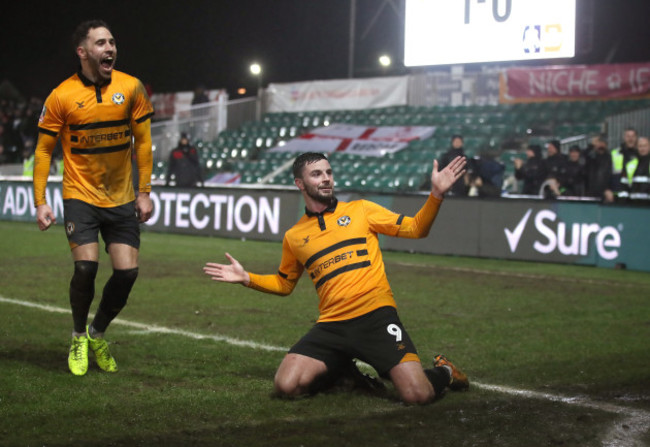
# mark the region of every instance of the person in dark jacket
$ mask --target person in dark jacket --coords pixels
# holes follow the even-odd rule
[[[593,138],[585,153],[585,196],[600,198],[606,203],[610,203],[614,201],[614,195],[612,189],[612,159],[610,154],[607,149],[607,141],[605,137],[601,136]]]
[[[569,152],[569,156],[566,165],[564,179],[561,186],[563,196],[583,196],[585,193],[585,162],[582,156],[582,152],[579,146],[575,145],[570,147]]]
[[[560,140],[552,140],[547,143],[547,156],[544,162],[547,173],[547,178],[552,178],[556,179],[558,183],[562,184],[564,181],[567,159],[565,155],[560,152],[561,148]]]
[[[203,186],[203,181],[199,159],[197,151],[190,143],[189,137],[186,133],[182,133],[178,146],[170,152],[166,181],[166,187],[173,181],[176,187],[190,187]]]
[[[540,189],[547,177],[546,167],[542,155],[542,148],[538,145],[529,145],[526,150],[527,160],[515,159],[515,178],[518,180],[523,180],[522,194],[529,195],[540,195]]]
[[[458,156],[465,157],[464,149],[463,147],[464,143],[462,135],[457,134],[452,136],[451,141],[451,146],[441,158],[440,163],[441,169],[443,169],[453,160]],[[468,195],[468,190],[469,188],[467,179],[465,176],[458,179],[454,184],[448,194],[449,196],[460,197],[464,197]]]

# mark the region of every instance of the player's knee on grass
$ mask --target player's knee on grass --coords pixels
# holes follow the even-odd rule
[[[433,389],[428,387],[406,387],[408,388],[398,390],[399,396],[402,401],[407,404],[426,404],[431,402],[435,399],[436,395]]]
[[[438,390],[428,376],[427,370],[422,370],[421,366],[419,362],[403,363],[393,368],[390,372],[390,377],[401,400],[408,404],[426,404],[435,400]]]
[[[314,394],[320,390],[321,376],[314,378],[309,377],[304,374],[295,375],[289,374],[276,374],[274,381],[274,387],[277,394],[281,396],[298,396],[310,394]]]
[[[274,382],[274,388],[276,393],[280,396],[296,396],[307,393],[306,389],[302,390],[298,382],[289,378],[290,377],[276,375]]]

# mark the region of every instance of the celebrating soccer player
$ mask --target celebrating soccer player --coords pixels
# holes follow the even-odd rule
[[[356,358],[369,364],[383,377],[392,381],[401,399],[407,403],[428,403],[441,395],[447,387],[453,390],[468,389],[468,378],[443,355],[434,356],[433,368],[423,369],[414,345],[398,316],[395,301],[386,276],[377,234],[408,238],[421,238],[427,236],[438,212],[444,195],[465,172],[466,159],[458,156],[440,171],[435,160],[431,176],[431,192],[422,208],[412,217],[397,214],[369,201],[340,202],[334,195],[334,179],[329,160],[321,153],[306,153],[297,157],[293,165],[295,184],[301,190],[306,206],[306,213],[284,236],[281,262],[277,274],[261,275],[247,272],[237,260],[227,253],[228,264],[207,263],[203,271],[214,280],[240,284],[264,292],[282,295],[291,293],[305,269],[314,284],[319,298],[319,319],[309,332],[290,349],[277,369],[274,384],[279,395],[294,396],[319,392],[350,372],[351,361]],[[354,366],[352,377],[360,377],[358,372]]]
[[[138,273],[138,256],[140,240],[139,224],[148,220],[152,211],[152,203],[149,197],[152,166],[152,146],[150,124],[153,109],[144,86],[138,79],[114,69],[117,53],[116,41],[104,21],[94,20],[80,23],[73,36],[73,44],[80,63],[79,70],[53,90],[46,100],[39,122],[39,137],[35,153],[34,192],[38,226],[44,232],[56,221],[51,207],[46,201],[46,188],[52,153],[58,138],[62,143],[64,160],[63,187],[65,229],[74,262],[74,271],[70,284],[69,292],[74,326],[68,360],[70,371],[76,375],[84,375],[88,368],[88,349],[93,350],[98,367],[112,373],[118,369],[104,336],[107,327],[125,305]],[[100,232],[112,264],[113,273],[105,285],[99,307],[91,325],[87,326],[89,309],[95,293],[95,279],[98,269],[99,246],[98,237]],[[132,171],[132,150],[136,153],[139,175],[138,195],[134,191]]]

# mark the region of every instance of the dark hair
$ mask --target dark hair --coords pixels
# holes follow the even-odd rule
[[[558,152],[561,150],[561,142],[558,140],[551,140],[547,143],[555,147]]]
[[[541,158],[542,149],[540,145],[536,144],[530,144],[532,145],[528,145],[527,149],[532,151],[535,155],[535,157]]]
[[[327,158],[324,154],[320,153],[313,152],[301,153],[294,161],[292,169],[294,178],[302,178],[302,172],[305,165],[309,164],[314,163],[321,160],[327,160]]]
[[[453,136],[452,134],[451,140],[452,142],[456,139],[458,138],[459,139],[462,141],[464,141],[464,139],[462,135],[458,134],[454,134]]]
[[[87,37],[89,30],[103,27],[110,30],[107,24],[102,20],[94,19],[96,20],[91,20],[85,21],[79,24],[75,30],[72,36],[72,40],[73,48],[75,51]]]
[[[573,145],[569,148],[569,152],[581,152],[581,150],[579,146],[577,145]]]

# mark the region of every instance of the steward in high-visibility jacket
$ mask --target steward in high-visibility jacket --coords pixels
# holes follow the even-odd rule
[[[33,177],[34,164],[35,158],[33,152],[28,159],[27,157],[23,162],[23,176],[28,177]]]
[[[650,205],[650,142],[647,138],[643,137],[639,139],[639,156],[628,161],[625,165],[624,169],[625,175],[622,176],[621,183],[625,188],[625,192],[631,201],[645,201]]]
[[[611,149],[612,167],[612,189],[616,197],[624,199],[628,197],[629,189],[628,190],[629,182],[626,183],[622,181],[625,177],[624,171],[626,166],[631,160],[636,158],[636,149],[628,147],[623,143],[622,145],[612,150]]]

